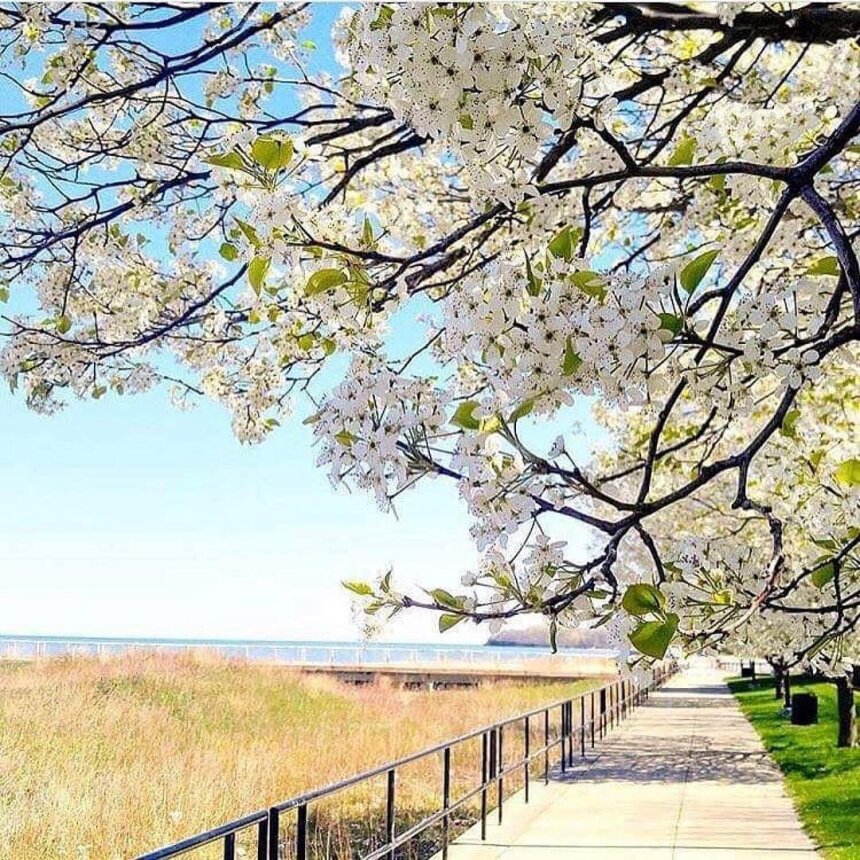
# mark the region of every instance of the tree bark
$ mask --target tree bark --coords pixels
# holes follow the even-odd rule
[[[856,727],[854,715],[854,701],[853,692],[847,676],[836,678],[838,722],[838,747],[853,747],[856,743]]]
[[[773,667],[775,682],[775,699],[779,699],[783,697],[783,672],[779,666],[774,665]]]
[[[784,689],[784,707],[787,709],[791,707],[791,689],[790,672],[785,670],[783,683]]]

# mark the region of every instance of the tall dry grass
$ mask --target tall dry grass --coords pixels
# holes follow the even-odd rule
[[[30,663],[0,664],[0,859],[13,860],[44,858],[107,860],[126,858],[475,728],[577,692],[588,684],[500,684],[480,689],[414,692],[382,686],[355,688],[296,674],[284,668],[157,654],[140,654],[111,659],[70,658]],[[378,786],[364,786],[318,808],[314,844],[328,846],[329,856],[343,856],[345,842],[365,838],[370,823],[381,820],[382,781]],[[398,781],[399,809],[408,820],[439,808],[439,763],[429,760],[405,768]],[[455,752],[455,789],[477,777],[479,752],[477,742]]]

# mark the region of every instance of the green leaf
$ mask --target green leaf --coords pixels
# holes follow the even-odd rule
[[[687,264],[681,272],[680,277],[682,288],[691,295],[707,273],[719,253],[719,250],[708,251],[700,255]]]
[[[632,645],[641,653],[656,659],[663,658],[674,636],[678,626],[679,618],[677,614],[669,613],[663,621],[650,621],[641,623],[628,637]]]
[[[438,604],[452,608],[460,608],[460,601],[443,588],[437,588],[431,590],[429,593]]]
[[[567,337],[564,355],[562,371],[563,375],[567,377],[573,375],[582,364],[582,360],[578,353],[574,351],[571,337]]]
[[[359,581],[343,581],[342,586],[348,590],[360,596],[372,596],[374,592],[373,588],[367,583]]]
[[[238,218],[234,218],[241,231],[252,245],[254,248],[259,248],[261,243],[255,228],[248,223]]]
[[[337,349],[337,345],[334,339],[327,337],[321,339],[320,344],[326,356],[332,355]]]
[[[369,219],[365,216],[363,224],[362,239],[363,244],[368,247],[373,247],[375,238],[372,225]]]
[[[811,576],[812,582],[817,588],[821,589],[835,577],[835,568],[832,561],[818,567],[812,571]]]
[[[834,472],[835,479],[841,484],[848,487],[860,485],[860,459],[852,458],[841,463]]]
[[[67,333],[72,327],[72,319],[65,314],[58,317],[56,321],[56,330],[61,334]]]
[[[351,447],[358,438],[345,429],[335,434],[335,438],[338,442],[346,447]]]
[[[479,432],[486,434],[498,432],[502,426],[502,422],[498,415],[492,415],[485,418],[482,418],[479,423]]]
[[[237,259],[238,255],[238,251],[236,247],[230,243],[225,242],[220,245],[219,252],[220,256],[226,260],[233,261]]]
[[[268,137],[263,137],[256,140],[252,146],[251,153],[255,161],[267,170],[278,170],[288,166],[293,157],[294,151],[292,142],[289,138],[279,139]]]
[[[438,624],[440,633],[443,633],[453,627],[465,618],[467,616],[456,614],[446,614],[439,615],[439,620]]]
[[[326,268],[315,271],[308,279],[305,290],[306,295],[311,296],[325,292],[338,286],[345,283],[348,279],[346,274],[340,270],[332,268]]]
[[[235,151],[222,154],[217,154],[204,159],[208,163],[217,166],[240,171],[245,169],[245,164],[241,156]]]
[[[787,412],[779,429],[780,434],[786,437],[796,440],[799,438],[795,429],[795,425],[801,414],[799,409],[794,409]]]
[[[656,586],[648,583],[639,583],[628,586],[622,599],[622,607],[629,613],[636,616],[640,616],[661,610],[665,603],[665,598]]]
[[[808,274],[815,275],[821,275],[838,276],[840,272],[839,262],[837,256],[828,256],[819,259],[808,267]]]
[[[670,313],[659,312],[660,328],[668,331],[675,335],[679,334],[683,328],[683,321],[681,317]]]
[[[380,9],[376,19],[370,24],[370,29],[374,30],[387,28],[390,24],[393,15],[394,9],[388,6],[382,6]]]
[[[297,341],[299,348],[305,351],[308,351],[313,348],[316,342],[315,336],[311,333],[300,335]]]
[[[691,165],[693,161],[693,157],[697,146],[696,140],[688,135],[684,135],[669,159],[669,166],[674,166]]]
[[[519,419],[527,415],[533,411],[535,404],[534,398],[529,398],[521,403],[511,414],[509,420],[510,423],[514,423]]]
[[[733,596],[731,591],[727,589],[716,592],[713,596],[713,602],[718,605],[731,605],[733,601]]]
[[[257,256],[250,263],[248,269],[248,280],[255,293],[259,294],[270,265],[270,261],[268,258]]]
[[[549,252],[556,258],[562,258],[569,262],[572,260],[574,251],[574,244],[577,240],[576,232],[572,231],[571,226],[566,226],[550,240],[548,247]]]
[[[527,279],[527,286],[526,288],[529,295],[536,297],[539,295],[542,287],[542,280],[537,277],[534,273],[529,257],[526,254],[525,258]]]
[[[590,271],[581,271],[573,273],[570,277],[571,282],[583,292],[592,297],[603,299],[606,294],[606,287],[602,276],[598,273]]]
[[[452,418],[450,423],[461,428],[471,430],[476,430],[480,429],[480,421],[472,415],[479,404],[475,401],[468,400],[459,404]]]
[[[10,295],[8,287],[0,287],[0,302],[4,303],[8,302],[9,297]]]

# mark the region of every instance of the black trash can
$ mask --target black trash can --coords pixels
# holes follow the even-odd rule
[[[753,678],[753,665],[746,666],[742,664],[741,667],[741,678]]]
[[[860,664],[852,664],[852,686],[856,689],[860,689]]]
[[[791,722],[795,725],[811,725],[818,723],[818,700],[816,695],[812,693],[796,693],[792,695],[791,716]]]

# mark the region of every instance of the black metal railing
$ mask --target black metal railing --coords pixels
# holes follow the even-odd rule
[[[656,668],[652,683],[638,688],[628,680],[621,680],[476,730],[332,784],[317,789],[140,856],[136,860],[167,860],[207,846],[220,844],[222,860],[237,860],[237,837],[249,837],[252,850],[243,856],[251,858],[256,848],[256,860],[281,860],[286,857],[308,860],[309,811],[315,803],[357,785],[380,777],[385,779],[384,842],[366,852],[351,855],[364,860],[395,860],[398,851],[435,826],[441,827],[441,855],[446,858],[453,813],[479,796],[481,839],[486,839],[488,814],[494,807],[499,824],[503,819],[506,778],[521,774],[525,803],[528,799],[534,762],[542,762],[540,779],[548,785],[551,771],[551,753],[560,746],[558,769],[563,774],[572,767],[576,751],[582,756],[648,697],[649,691],[661,685],[678,668],[673,664]],[[408,765],[436,755],[441,756],[441,808],[398,833],[396,826],[398,772]],[[480,784],[452,799],[452,750],[479,737],[481,750]],[[521,730],[522,757],[505,762],[505,738]],[[295,812],[290,841],[281,834],[285,815]],[[541,745],[533,746],[536,733]],[[494,794],[495,807],[489,806]]]

